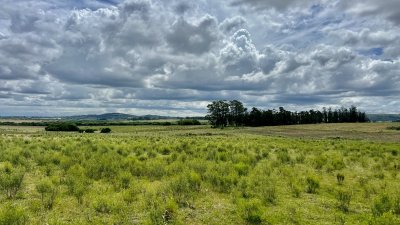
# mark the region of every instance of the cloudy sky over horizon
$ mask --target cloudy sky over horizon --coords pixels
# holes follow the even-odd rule
[[[400,113],[400,1],[396,0],[314,0],[199,0],[195,1],[171,0],[73,0],[69,1],[47,0],[3,0],[0,9],[0,116],[21,115],[31,116],[64,115],[115,112],[128,113],[140,115],[151,114],[188,116],[205,115],[208,102],[218,99],[239,99],[248,107],[275,108],[282,106],[290,110],[319,109],[324,106],[335,107],[355,105],[368,113]]]

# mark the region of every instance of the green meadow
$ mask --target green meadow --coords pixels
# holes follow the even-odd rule
[[[112,126],[109,134],[91,133],[46,132],[43,127],[0,126],[0,224],[210,224],[400,224],[400,131],[387,128],[399,125],[387,123],[350,124],[335,124],[301,125],[271,127],[213,129],[207,126]],[[84,127],[98,129],[102,127]]]

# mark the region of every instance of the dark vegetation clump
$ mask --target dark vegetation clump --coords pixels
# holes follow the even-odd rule
[[[79,132],[82,133],[95,133],[96,129],[93,129],[89,128],[87,129],[80,129]]]
[[[391,126],[386,128],[389,130],[393,130],[400,131],[400,126]]]
[[[111,129],[109,128],[102,128],[100,131],[100,133],[110,133],[111,131]]]
[[[76,124],[67,122],[57,122],[55,123],[50,124],[44,129],[47,131],[58,131],[71,132],[78,131],[80,130],[78,126]]]
[[[178,123],[176,124],[181,125],[201,125],[200,121],[199,121],[195,119],[182,119],[176,122]]]
[[[365,122],[369,122],[365,112],[360,112],[354,105],[347,109],[343,107],[339,109],[326,108],[324,107],[322,111],[312,109],[308,111],[294,112],[289,111],[280,106],[278,110],[274,109],[263,110],[253,107],[249,112],[240,101],[236,100],[229,101],[223,100],[218,101],[214,101],[207,106],[208,110],[208,114],[206,117],[212,125],[214,127],[239,126],[271,126],[284,125],[307,124],[330,123],[344,123]]]

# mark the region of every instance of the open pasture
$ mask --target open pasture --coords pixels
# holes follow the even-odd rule
[[[40,127],[0,127],[0,224],[62,224],[400,224],[400,131],[386,129],[392,124],[377,123],[373,124],[330,124],[245,128],[212,129],[207,126],[114,126],[111,134],[90,134],[46,132]]]

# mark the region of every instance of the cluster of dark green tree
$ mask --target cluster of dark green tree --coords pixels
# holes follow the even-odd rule
[[[200,121],[195,119],[180,119],[182,120],[178,120],[177,123],[179,125],[185,126],[188,125],[201,125]]]
[[[45,128],[46,131],[60,131],[71,132],[78,131],[80,130],[78,126],[76,124],[67,122],[54,122],[56,123],[51,123],[47,126]]]
[[[55,131],[70,132],[74,132],[78,131],[80,133],[95,133],[96,129],[88,128],[84,129],[80,129],[76,124],[69,122],[54,122],[56,123],[51,123],[47,126],[45,128],[46,131]],[[102,128],[100,131],[100,133],[110,133],[111,131],[111,129],[107,127],[108,128]]]
[[[237,126],[271,126],[282,125],[305,124],[328,123],[360,122],[367,122],[369,121],[365,113],[358,111],[356,107],[352,106],[348,109],[343,107],[339,109],[323,108],[322,112],[318,110],[313,110],[297,112],[292,112],[284,109],[283,107],[279,107],[279,110],[262,110],[255,107],[249,112],[247,110],[240,101],[236,100],[229,101],[223,100],[213,101],[213,102],[207,106],[208,110],[208,114],[206,118],[214,127]]]

